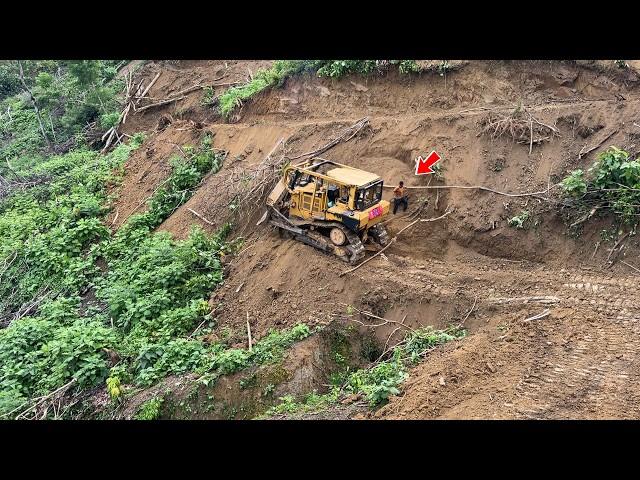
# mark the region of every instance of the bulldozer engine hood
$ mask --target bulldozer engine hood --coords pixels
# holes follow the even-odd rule
[[[390,202],[383,200],[376,204],[362,211],[347,211],[342,214],[342,221],[346,227],[355,232],[368,228],[380,222],[389,211],[390,209]]]

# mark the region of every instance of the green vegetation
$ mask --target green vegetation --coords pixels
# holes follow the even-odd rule
[[[312,332],[306,324],[301,323],[288,330],[278,331],[270,330],[268,334],[253,346],[252,351],[245,349],[225,349],[222,343],[214,345],[207,350],[202,352],[198,358],[199,364],[193,370],[203,375],[199,381],[208,386],[222,375],[229,375],[253,366],[279,363],[287,349],[296,342],[308,337]],[[249,387],[250,382],[244,385]]]
[[[210,107],[214,105],[216,100],[215,97],[215,92],[212,86],[206,86],[203,90],[203,95],[201,101],[201,105],[205,107]]]
[[[257,72],[253,77],[252,81],[244,85],[231,88],[224,92],[219,98],[219,103],[220,113],[227,119],[234,109],[241,106],[244,101],[264,90],[270,87],[281,86],[288,77],[306,71],[316,70],[323,61],[289,60],[276,61],[271,68]]]
[[[115,95],[122,90],[122,84],[115,80],[117,61],[104,61],[84,60],[80,61],[0,61],[0,139],[0,159],[9,158],[14,165],[42,160],[44,155],[52,153],[63,153],[75,146],[80,147],[86,142],[91,143],[119,119],[120,107]],[[27,90],[21,80],[20,66],[23,72]]]
[[[315,392],[308,395],[299,403],[291,396],[280,397],[281,403],[270,409],[265,415],[308,412],[321,410],[335,404],[342,395],[349,394],[362,395],[368,402],[371,407],[376,407],[385,403],[389,397],[400,393],[399,385],[407,378],[407,367],[418,362],[430,351],[437,346],[466,337],[466,330],[455,325],[444,330],[437,330],[430,327],[425,327],[412,331],[393,350],[390,359],[376,363],[369,368],[357,370],[344,376],[342,383],[335,385],[327,394],[319,395]]]
[[[637,226],[640,216],[640,161],[629,159],[629,153],[613,146],[599,155],[592,167],[587,170],[586,174],[581,170],[576,170],[570,173],[560,184],[565,197],[563,207],[568,208],[572,211],[577,211],[579,215],[586,213],[577,223],[581,223],[592,216],[597,211],[604,213],[613,213],[617,222],[634,230]]]
[[[268,88],[281,86],[288,77],[305,72],[315,73],[320,77],[338,78],[350,74],[360,74],[364,75],[381,74],[395,66],[404,74],[417,73],[422,70],[414,60],[286,60],[282,61],[276,61],[270,69],[262,70],[255,74],[251,82],[228,90],[219,97],[219,111],[225,118],[229,118],[232,112],[250,98]]]
[[[527,223],[530,219],[531,215],[529,211],[523,210],[517,215],[513,217],[508,219],[508,225],[517,229],[525,229]]]
[[[35,396],[43,395],[71,381],[80,389],[107,383],[108,391],[115,401],[122,393],[122,384],[132,380],[140,386],[149,385],[164,375],[192,370],[203,365],[201,358],[207,347],[199,340],[182,338],[211,314],[206,298],[223,279],[219,255],[238,246],[224,242],[228,226],[212,237],[195,228],[185,241],[175,241],[166,233],[152,233],[154,229],[176,208],[188,199],[204,175],[221,167],[224,156],[212,149],[210,136],[205,135],[199,148],[183,146],[184,155],[171,158],[172,174],[150,200],[147,212],[133,216],[113,235],[103,223],[107,201],[107,186],[117,182],[122,165],[131,151],[141,144],[143,138],[139,136],[105,156],[85,148],[49,158],[32,166],[24,164],[15,174],[47,175],[48,181],[28,190],[11,194],[0,206],[0,258],[4,259],[0,289],[0,319],[7,328],[0,330],[0,414],[6,414]],[[110,369],[113,360],[110,354],[120,359],[118,365]]]
[[[162,406],[164,402],[164,398],[154,398],[149,400],[142,404],[137,414],[135,415],[134,419],[139,420],[156,420],[160,418],[160,411]]]
[[[441,162],[437,162],[437,163],[431,166],[431,168],[433,171],[433,175],[436,180],[443,181],[444,181],[444,173],[446,169]]]

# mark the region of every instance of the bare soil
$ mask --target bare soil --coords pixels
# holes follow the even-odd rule
[[[220,328],[231,328],[238,343],[243,343],[247,311],[257,339],[269,330],[304,322],[314,326],[338,319],[347,323],[346,305],[353,305],[411,326],[430,325],[441,327],[464,320],[470,336],[432,352],[424,362],[412,369],[401,396],[375,412],[346,405],[325,415],[335,418],[638,418],[639,305],[637,272],[619,261],[611,267],[604,265],[615,241],[602,241],[602,231],[611,227],[611,219],[594,219],[584,224],[580,234],[571,236],[561,215],[537,197],[505,197],[481,190],[411,190],[409,215],[425,200],[422,218],[441,216],[449,207],[454,212],[439,222],[418,224],[405,232],[391,248],[355,272],[339,277],[348,266],[310,247],[281,238],[271,228],[253,226],[263,211],[259,204],[234,228],[245,240],[244,250],[230,262],[226,283],[211,295],[211,303],[217,310]],[[322,155],[379,174],[389,186],[403,179],[407,185],[480,185],[508,193],[544,191],[575,168],[589,168],[597,154],[612,144],[636,154],[640,152],[638,65],[631,61],[629,70],[612,67],[612,62],[470,61],[443,77],[435,73],[408,76],[392,73],[379,77],[352,76],[336,80],[304,76],[288,80],[282,88],[267,91],[246,103],[231,124],[199,105],[201,91],[190,94],[186,102],[132,116],[128,131],[149,130],[149,137],[127,164],[124,184],[115,194],[114,229],[168,176],[168,158],[178,145],[195,142],[204,131],[214,133],[214,146],[230,152],[221,173],[207,177],[193,197],[159,227],[183,238],[195,222],[211,232],[225,221],[225,193],[216,178],[231,169],[260,163],[282,138],[290,155],[304,153],[326,143],[362,117],[368,117],[372,128]],[[154,89],[160,97],[227,73],[231,82],[269,62],[226,62],[214,62],[147,63],[139,73],[152,78],[161,68],[162,74]],[[539,121],[557,128],[560,135],[529,143],[506,136],[494,139],[482,132],[482,123],[490,113],[508,115],[523,107]],[[434,149],[442,155],[443,180],[414,176],[414,157]],[[629,236],[620,259],[640,267],[637,237]],[[507,220],[525,209],[534,215],[528,229],[509,228]],[[387,324],[374,332],[380,342],[391,344],[402,336]],[[409,222],[409,216],[398,215],[387,225],[391,237]],[[170,114],[172,121],[158,129],[159,116]],[[538,320],[523,321],[548,309],[550,314]],[[213,227],[194,216],[190,208],[213,222]],[[553,297],[547,304],[523,297]]]

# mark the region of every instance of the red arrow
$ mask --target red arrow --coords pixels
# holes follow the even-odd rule
[[[431,174],[435,172],[431,167],[441,159],[440,155],[436,152],[432,151],[425,160],[422,156],[417,157],[416,170],[415,175]]]

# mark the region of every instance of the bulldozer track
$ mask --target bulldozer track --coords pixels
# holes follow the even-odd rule
[[[571,418],[576,410],[597,418],[618,416],[613,407],[619,402],[627,408],[625,415],[637,416],[640,410],[635,403],[624,400],[629,385],[640,381],[640,372],[637,367],[640,363],[640,304],[637,300],[639,291],[637,282],[630,278],[613,278],[595,275],[585,275],[566,272],[558,276],[542,294],[554,295],[560,300],[550,308],[553,315],[554,308],[568,308],[581,314],[580,320],[564,319],[558,321],[569,324],[576,336],[569,339],[563,338],[562,333],[557,333],[554,323],[541,323],[534,335],[545,334],[539,354],[540,362],[533,364],[529,373],[525,374],[515,387],[514,414],[523,418]],[[589,322],[584,322],[583,317],[590,318]]]
[[[491,404],[484,407],[493,414],[507,418],[539,419],[576,418],[636,418],[640,416],[640,394],[635,396],[633,387],[640,382],[640,286],[634,276],[621,276],[612,272],[586,272],[576,269],[555,270],[540,265],[527,268],[516,266],[498,267],[475,263],[452,262],[445,264],[426,265],[414,264],[406,273],[406,282],[419,286],[422,294],[438,296],[446,303],[462,295],[470,299],[469,304],[477,297],[477,310],[487,312],[485,316],[506,315],[513,319],[510,334],[527,354],[522,360],[523,372],[509,381],[509,393],[502,396],[499,414]],[[382,276],[389,263],[372,264],[377,274]],[[522,321],[547,310],[550,315],[527,322]],[[506,335],[496,334],[496,341],[503,345]],[[455,288],[465,283],[464,290]],[[425,415],[425,407],[417,415]],[[403,414],[411,417],[410,411]]]

